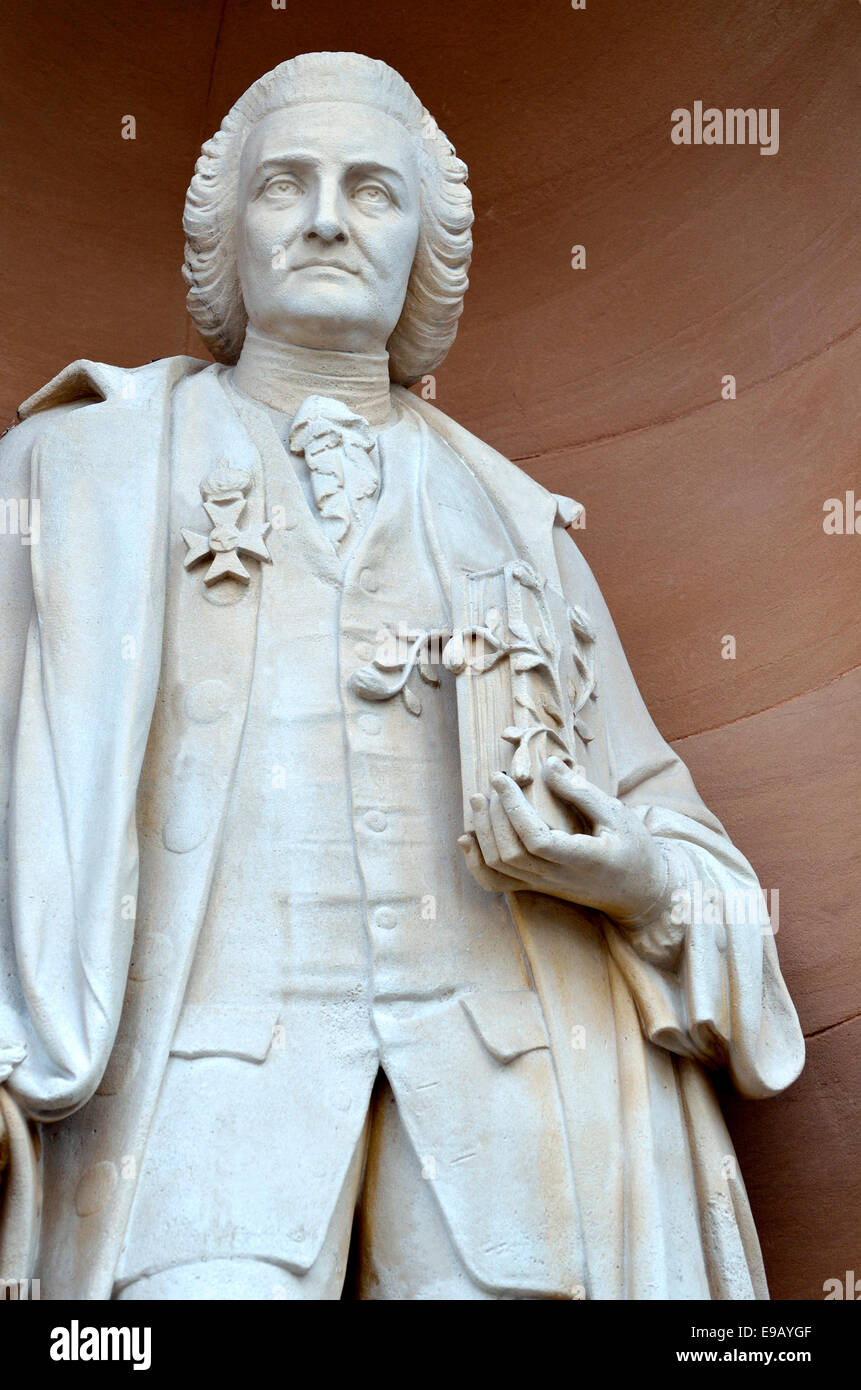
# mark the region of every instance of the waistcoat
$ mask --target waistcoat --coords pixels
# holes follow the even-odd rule
[[[421,633],[441,632],[450,621],[448,598],[426,536],[421,497],[426,467],[458,469],[406,411],[378,437],[382,485],[369,525],[346,554],[338,554],[320,525],[267,413],[229,390],[225,393],[261,457],[273,563],[262,567],[256,646],[248,709],[210,896],[132,1213],[119,1278],[187,1259],[256,1253],[297,1271],[310,1267],[321,1245],[360,1135],[377,1067],[385,1068],[411,1138],[468,1267],[482,1283],[517,1293],[565,1293],[577,1280],[574,1199],[555,1077],[541,1010],[505,899],[474,884],[456,842],[463,829],[454,681],[441,667],[413,671],[395,698],[372,702],[353,691],[349,677],[378,657],[397,662]],[[214,718],[230,693],[211,680],[189,695],[189,718]],[[503,526],[489,513],[482,557],[491,564],[509,558]],[[231,581],[212,600],[229,602]]]

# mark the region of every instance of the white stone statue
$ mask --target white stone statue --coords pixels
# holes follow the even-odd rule
[[[799,1075],[804,1044],[765,916],[729,909],[760,900],[756,878],[649,719],[596,582],[567,531],[576,511],[405,387],[435,370],[453,341],[467,283],[472,217],[465,166],[403,78],[380,61],[343,53],[301,55],[262,77],[239,100],[200,156],[186,205],[188,307],[216,363],[175,356],[132,370],[78,360],[29,399],[0,447],[2,496],[38,501],[39,536],[2,538],[2,797],[8,805],[0,934],[0,1113],[5,1134],[1,1274],[39,1278],[45,1299],[735,1299],[768,1297],[756,1230],[708,1072],[721,1066],[746,1097],[771,1096]]]

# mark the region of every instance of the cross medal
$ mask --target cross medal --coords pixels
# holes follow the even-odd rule
[[[212,554],[212,561],[204,577],[204,582],[208,587],[229,574],[243,584],[249,583],[250,575],[239,557],[243,554],[271,563],[264,539],[271,526],[271,522],[256,523],[240,530],[238,522],[247,502],[246,495],[251,485],[251,474],[245,469],[232,469],[224,465],[200,484],[204,508],[214,528],[207,536],[186,528],[180,532],[188,550],[183,562],[187,570]]]

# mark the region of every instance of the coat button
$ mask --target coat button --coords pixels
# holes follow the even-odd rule
[[[129,969],[129,977],[136,982],[143,982],[161,974],[170,962],[173,954],[173,944],[171,939],[165,932],[153,931],[139,946],[135,945]]]
[[[241,584],[235,580],[230,579],[208,586],[201,584],[202,596],[207,602],[216,606],[229,606],[237,603],[247,598],[252,589],[251,585]]]
[[[377,832],[381,832],[386,829],[388,822],[385,814],[377,810],[373,810],[366,813],[364,817],[364,824],[371,830]]]
[[[378,735],[382,726],[382,722],[379,716],[370,713],[366,713],[359,716],[357,720],[358,727],[365,733],[371,735]]]
[[[215,723],[229,710],[231,694],[230,688],[222,681],[215,679],[207,679],[199,682],[187,691],[184,703],[185,714],[190,721],[203,724]]]
[[[162,830],[162,841],[166,849],[173,853],[180,854],[188,853],[200,846],[206,838],[210,828],[211,816],[201,809],[199,802],[189,806],[179,805],[172,810],[165,820]]]
[[[118,1181],[118,1170],[113,1162],[106,1160],[97,1163],[86,1172],[78,1184],[75,1194],[75,1207],[79,1217],[85,1217],[102,1209],[112,1197]]]
[[[374,658],[375,650],[371,642],[361,641],[356,643],[355,648],[355,654],[358,659],[364,662],[370,661]]]
[[[373,594],[378,590],[379,581],[375,572],[367,567],[359,575],[359,584],[366,593]]]
[[[374,917],[374,925],[378,928],[389,930],[393,928],[397,925],[397,916],[394,910],[388,907],[381,907],[376,910]]]

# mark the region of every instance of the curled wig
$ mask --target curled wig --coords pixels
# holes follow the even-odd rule
[[[291,58],[257,80],[232,107],[214,136],[203,145],[187,195],[183,220],[186,237],[184,275],[189,313],[215,359],[230,365],[238,359],[248,323],[238,273],[235,225],[240,155],[251,129],[269,112],[310,102],[344,102],[373,106],[399,121],[415,137],[419,156],[421,219],[419,239],[401,315],[388,343],[390,377],[397,383],[408,386],[441,363],[454,340],[468,282],[473,214],[466,167],[404,79],[386,63],[353,53],[310,53]]]

